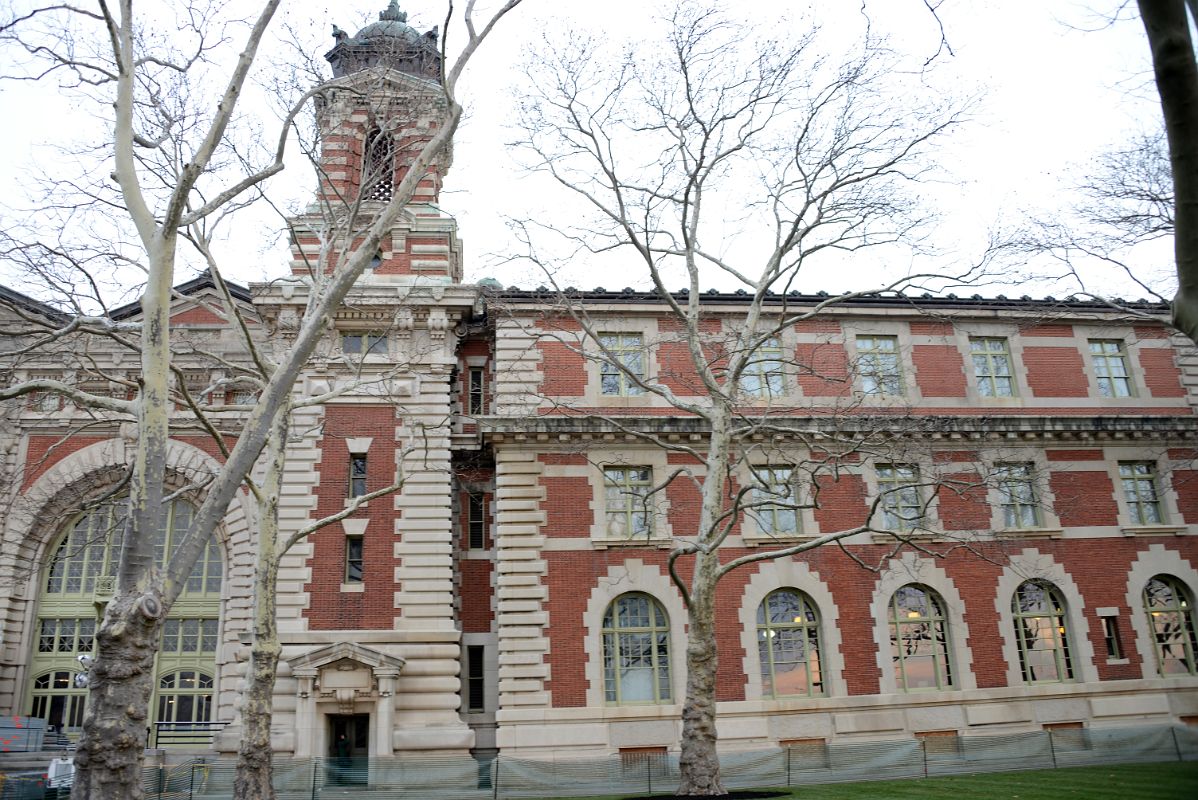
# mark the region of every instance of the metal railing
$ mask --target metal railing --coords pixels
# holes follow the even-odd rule
[[[151,747],[155,748],[176,747],[193,747],[197,749],[203,749],[211,746],[216,736],[229,722],[156,722],[154,726]]]
[[[837,782],[929,777],[968,773],[1143,762],[1198,761],[1198,729],[1184,726],[1149,727],[1046,731],[998,736],[943,737],[854,743],[810,743],[766,750],[721,753],[721,774],[727,788],[775,787]],[[489,800],[670,792],[678,788],[678,755],[643,754],[635,758],[565,759],[549,762],[498,756],[488,758],[412,756],[357,758],[275,758],[275,786],[280,800],[329,800],[361,796],[377,800],[418,797],[424,800]],[[230,797],[235,770],[234,760],[214,759],[177,767],[147,770],[145,785],[148,800],[213,800]]]

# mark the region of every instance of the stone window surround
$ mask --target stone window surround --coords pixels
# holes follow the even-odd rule
[[[656,512],[651,522],[652,530],[650,538],[611,538],[607,536],[606,513],[605,468],[649,466],[654,485],[669,473],[668,454],[660,449],[630,451],[622,457],[613,452],[604,450],[592,453],[588,473],[592,491],[591,504],[593,520],[590,532],[590,542],[605,546],[655,546],[668,545],[674,534],[670,520],[668,497],[668,489],[660,490],[654,497]],[[675,480],[687,480],[686,476],[678,476]]]
[[[912,357],[912,338],[909,321],[882,319],[873,320],[847,319],[842,322],[844,348],[848,358],[849,376],[853,383],[854,393],[867,403],[877,405],[900,405],[916,404],[922,400],[917,374]],[[902,393],[898,395],[878,394],[866,394],[863,389],[857,365],[859,357],[857,347],[857,336],[879,336],[894,337],[896,344]]]
[[[1163,678],[1159,675],[1153,636],[1148,624],[1147,613],[1143,601],[1143,590],[1149,580],[1159,574],[1169,575],[1184,585],[1190,592],[1192,597],[1198,598],[1198,572],[1190,562],[1178,552],[1162,544],[1153,544],[1139,553],[1127,572],[1126,608],[1130,609],[1130,620],[1134,643],[1124,643],[1125,658],[1132,645],[1140,658],[1142,678],[1162,681],[1195,683],[1198,679],[1193,676],[1179,676]]]
[[[1180,512],[1178,496],[1172,485],[1170,461],[1160,448],[1140,447],[1103,448],[1104,461],[1102,465],[1111,481],[1113,493],[1118,509],[1118,525],[1125,535],[1168,533],[1182,533],[1188,529]],[[1119,470],[1120,463],[1149,462],[1155,465],[1155,480],[1157,496],[1162,519],[1162,523],[1145,525],[1133,521],[1130,513]]]

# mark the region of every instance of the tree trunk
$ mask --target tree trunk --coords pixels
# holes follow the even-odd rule
[[[233,792],[235,800],[274,800],[271,730],[273,718],[273,697],[277,667],[281,649],[277,631],[276,604],[279,534],[278,516],[282,477],[284,471],[291,410],[285,403],[275,414],[268,444],[265,476],[257,493],[259,516],[258,552],[255,573],[253,638],[247,686],[242,707],[242,737],[240,742]]]
[[[696,553],[688,606],[687,685],[682,714],[683,723],[681,746],[679,795],[718,796],[727,794],[721,782],[717,750],[716,711],[716,683],[718,660],[715,630],[715,596],[719,575],[718,539],[717,529],[724,505],[729,446],[729,406],[717,406],[709,417],[712,429],[702,488],[702,499],[697,540],[708,546],[708,553],[701,549]]]
[[[153,687],[153,668],[161,626],[160,605],[152,595],[142,597],[120,596],[114,598],[96,635],[96,660],[90,672],[90,688],[82,736],[75,756],[76,778],[71,794],[72,800],[139,800],[142,796],[142,761],[148,734],[148,706]]]
[[[682,713],[683,726],[682,730],[680,768],[681,777],[677,795],[716,796],[727,794],[720,779],[720,769],[716,746],[717,741],[715,695],[716,675],[718,662],[715,635],[714,617],[715,557],[701,554],[695,571],[705,570],[711,573],[710,581],[691,596],[686,660],[687,670],[687,688]],[[695,585],[701,584],[697,577]]]
[[[1175,200],[1175,256],[1179,287],[1173,303],[1174,325],[1193,340],[1198,343],[1198,68],[1190,35],[1185,2],[1181,0],[1139,0],[1139,6],[1152,54],[1156,82],[1163,112],[1172,168]]]

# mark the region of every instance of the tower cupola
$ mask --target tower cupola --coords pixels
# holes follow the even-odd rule
[[[407,14],[399,9],[397,0],[391,0],[386,9],[379,13],[379,20],[364,27],[353,37],[334,25],[335,46],[324,56],[331,66],[335,78],[376,67],[384,67],[428,79],[436,79],[441,76],[442,62],[439,46],[439,33],[436,27],[422,34],[407,24]]]

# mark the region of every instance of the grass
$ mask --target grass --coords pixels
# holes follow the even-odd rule
[[[804,800],[1004,800],[1060,800],[1065,797],[1080,800],[1195,800],[1198,796],[1198,762],[1141,764],[982,774],[933,778],[817,785],[790,788],[791,794],[779,798],[800,798]],[[634,795],[612,795],[590,800],[620,800]]]

